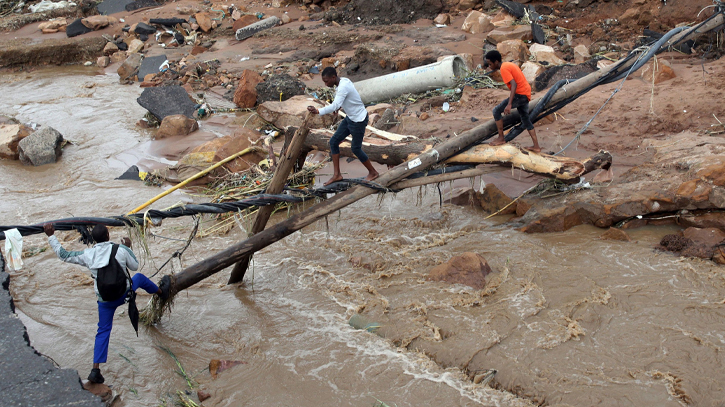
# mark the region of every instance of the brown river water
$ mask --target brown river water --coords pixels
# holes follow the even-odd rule
[[[373,406],[379,399],[391,406],[523,406],[536,405],[673,406],[684,405],[713,406],[725,404],[723,358],[725,318],[724,270],[710,262],[680,259],[651,249],[672,227],[648,228],[630,231],[633,242],[599,240],[600,229],[582,226],[563,233],[527,235],[507,227],[501,218],[488,220],[476,209],[438,204],[438,192],[431,188],[368,198],[304,230],[259,252],[243,286],[226,286],[227,270],[178,295],[171,313],[136,337],[124,313],[117,311],[107,364],[102,367],[107,381],[120,396],[118,406],[154,406],[188,386],[164,347],[172,351],[190,376],[212,395],[204,406],[278,405],[283,406]],[[145,112],[135,101],[142,89],[118,85],[117,76],[77,67],[2,75],[0,79],[0,104],[3,114],[54,127],[72,141],[57,164],[34,168],[7,161],[0,163],[0,224],[27,224],[71,216],[108,216],[123,214],[161,191],[138,182],[113,180],[137,162],[169,162],[150,153],[159,149],[149,134],[133,125]],[[24,269],[11,273],[11,292],[34,347],[64,367],[78,369],[83,378],[90,371],[97,318],[92,283],[84,268],[59,262],[51,251],[27,258]],[[468,250],[483,255],[496,272],[484,291],[425,280],[430,268]],[[195,239],[183,258],[183,265],[192,264],[244,237],[237,227],[227,234]],[[143,256],[141,272],[150,275],[184,242],[153,237],[148,240],[151,256]],[[183,240],[193,226],[190,218],[166,221],[152,233]],[[161,209],[182,202],[203,202],[205,198],[176,192],[152,206]],[[213,380],[207,368],[211,358],[242,361]],[[382,327],[377,335],[347,325],[356,312]],[[468,376],[487,369],[499,370],[492,384],[475,384]],[[83,249],[73,233],[59,232],[66,249]],[[25,247],[47,247],[45,236],[26,237]],[[213,126],[202,124],[202,138],[215,133]],[[110,236],[117,241],[128,232],[115,228]],[[150,297],[141,294],[140,307]]]

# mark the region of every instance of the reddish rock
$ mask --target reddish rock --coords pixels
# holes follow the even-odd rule
[[[530,210],[532,206],[531,203],[524,199],[519,199],[516,203],[516,215],[519,217],[523,216]]]
[[[241,108],[252,108],[256,105],[257,93],[256,86],[263,81],[262,77],[257,73],[251,70],[244,70],[240,77],[239,83],[234,95],[234,103]]]
[[[714,184],[718,186],[725,186],[725,163],[710,165],[698,171],[698,175],[699,175],[710,181]]]
[[[232,27],[235,32],[239,29],[245,27],[258,21],[259,21],[256,16],[252,15],[243,15],[242,17],[234,22]]]
[[[720,264],[725,264],[725,248],[723,247],[719,247],[715,248],[714,253],[712,259],[715,263]]]
[[[655,62],[648,62],[641,70],[641,76],[644,82],[657,84],[675,78],[676,75],[668,62],[663,59],[659,59]]]
[[[200,402],[202,402],[210,398],[212,396],[206,391],[202,390],[198,390],[197,393],[197,397],[198,397]]]
[[[106,56],[102,56],[97,58],[97,66],[101,67],[102,68],[106,68],[110,63],[110,57]]]
[[[262,118],[278,127],[283,129],[289,126],[300,126],[307,112],[307,106],[313,105],[319,109],[323,103],[304,95],[298,95],[282,102],[270,101],[260,104],[257,108],[257,114]],[[315,115],[311,125],[312,128],[325,128],[334,124],[335,119],[334,115]]]
[[[29,127],[22,124],[15,124],[9,123],[9,124],[0,124],[0,159],[8,159],[19,160],[19,153],[18,146],[20,141],[31,134],[34,131]]]
[[[476,253],[466,252],[461,255],[453,257],[447,262],[433,268],[428,275],[428,280],[435,281],[443,281],[455,284],[462,284],[470,286],[476,289],[483,289],[486,284],[486,276],[491,273],[491,269],[484,258]]]
[[[81,22],[84,26],[93,30],[98,30],[118,21],[113,17],[102,15],[94,15],[82,19]]]
[[[105,384],[95,383],[86,380],[83,383],[83,388],[93,394],[97,396],[104,402],[109,402],[113,397],[113,392],[111,388]]]
[[[528,61],[530,53],[527,44],[520,40],[505,40],[507,41],[502,41],[497,44],[497,49],[501,54],[503,62],[513,62],[520,66],[525,62]]]
[[[607,231],[600,236],[600,239],[605,240],[631,241],[631,239],[627,233],[621,229],[610,227]]]
[[[337,59],[333,57],[329,57],[327,58],[323,58],[321,61],[321,71],[329,67],[335,67],[335,62],[336,64]]]
[[[690,227],[683,232],[684,237],[691,240],[695,243],[710,248],[714,247],[725,240],[725,232],[718,229],[710,228],[705,229]]]
[[[189,162],[189,160],[203,160],[199,164],[205,168],[214,163],[220,161],[241,151],[251,146],[251,142],[258,140],[261,136],[260,133],[250,129],[242,128],[235,131],[234,135],[221,137],[213,140],[195,148],[190,154],[181,159],[182,161]],[[250,168],[250,163],[256,164],[267,156],[258,152],[254,152],[234,160],[224,165],[227,170],[233,172],[239,172]]]
[[[197,121],[184,115],[172,115],[164,117],[156,134],[156,139],[162,139],[168,137],[174,136],[187,135],[198,129],[198,125]]]
[[[110,55],[115,53],[119,51],[119,50],[118,46],[114,43],[112,42],[108,42],[105,46],[103,50],[103,54],[106,55]]]
[[[193,55],[197,55],[203,53],[207,51],[207,48],[200,46],[197,45],[192,48],[191,53]]]
[[[440,14],[434,19],[434,23],[440,25],[447,25],[451,23],[451,16],[448,14]]]
[[[531,31],[531,27],[528,25],[516,25],[514,26],[504,27],[498,28],[488,33],[487,40],[496,46],[500,42],[511,40],[531,41],[533,38]]]
[[[683,206],[686,206],[685,200],[696,206],[699,204],[708,204],[709,198],[712,191],[712,187],[703,181],[695,179],[683,183],[677,188],[676,197],[678,203]]]
[[[480,204],[481,208],[490,213],[494,213],[500,210],[503,210],[498,214],[508,214],[515,213],[517,208],[516,205],[509,205],[513,200],[505,194],[493,184],[489,182],[485,187],[483,192],[480,197]]]
[[[213,378],[216,379],[219,373],[232,367],[242,364],[246,364],[246,362],[240,361],[224,360],[212,359],[209,364],[209,370]]]
[[[472,34],[476,34],[488,32],[494,29],[495,27],[490,17],[478,11],[473,10],[469,13],[464,22],[461,28],[464,31]]]
[[[208,33],[212,28],[212,21],[211,16],[205,12],[195,13],[194,17],[199,27],[203,32]]]

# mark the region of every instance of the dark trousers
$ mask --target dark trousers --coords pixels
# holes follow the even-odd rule
[[[363,122],[355,122],[346,117],[341,121],[338,128],[329,142],[331,154],[340,154],[339,145],[348,135],[352,135],[352,139],[351,148],[353,153],[361,162],[365,162],[369,159],[362,149],[362,142],[369,119],[367,115]]]
[[[521,121],[527,130],[533,130],[534,126],[529,116],[529,101],[527,96],[525,95],[516,94],[512,102],[512,108],[516,108],[520,115]],[[493,109],[493,115],[495,120],[498,121],[502,119],[502,115],[508,103],[509,99],[507,98]]]
[[[98,329],[95,340],[94,353],[94,363],[106,363],[107,360],[108,350],[114,315],[117,308],[125,303],[126,296],[115,301],[103,302],[98,302],[98,310],[99,316]],[[153,294],[159,291],[159,287],[143,274],[137,273],[132,278],[133,283],[132,290],[135,291],[139,288],[144,289],[148,294]]]

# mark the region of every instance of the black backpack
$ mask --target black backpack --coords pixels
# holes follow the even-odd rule
[[[128,289],[132,284],[129,274],[121,266],[115,257],[119,246],[118,244],[113,244],[111,254],[107,265],[97,270],[96,284],[99,293],[103,301],[116,301],[125,295]]]

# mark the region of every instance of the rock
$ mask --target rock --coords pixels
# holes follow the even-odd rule
[[[600,239],[606,240],[632,241],[628,234],[624,231],[618,228],[610,227],[607,231],[600,236]]]
[[[707,207],[709,204],[709,200],[712,189],[710,185],[700,180],[695,179],[682,183],[678,188],[676,192],[675,199],[679,206],[684,207],[689,205],[693,205],[696,207]]]
[[[85,380],[83,383],[83,389],[97,396],[105,403],[110,402],[113,398],[113,391],[110,387],[105,384],[95,383]]]
[[[324,71],[327,67],[332,67],[334,68],[337,61],[337,59],[333,57],[327,57],[329,58],[324,58],[320,61],[321,65],[320,71]]]
[[[497,44],[497,50],[501,53],[503,62],[513,62],[520,65],[529,60],[529,52],[527,44],[520,40],[505,40],[507,41],[502,41]]]
[[[246,362],[239,361],[223,360],[219,360],[215,359],[210,361],[209,366],[209,370],[213,378],[216,379],[218,374],[223,371],[240,364],[246,364]]]
[[[496,185],[490,183],[485,186],[483,193],[479,196],[479,204],[482,209],[490,213],[494,213],[501,210],[500,214],[510,214],[516,212],[516,205],[511,205],[512,199],[502,192]]]
[[[451,22],[451,17],[449,14],[443,13],[444,14],[440,14],[433,20],[435,24],[440,25],[449,25]]]
[[[725,239],[725,232],[714,228],[698,228],[690,227],[683,231],[683,237],[692,240],[694,244],[703,246],[707,248],[712,248],[723,242]]]
[[[24,164],[38,166],[56,162],[62,153],[62,149],[63,135],[48,125],[20,140],[18,145],[19,159]]]
[[[478,0],[459,0],[457,5],[459,10],[463,10],[463,11],[472,9],[476,4]]]
[[[34,131],[30,127],[20,124],[9,123],[7,124],[0,124],[0,159],[7,159],[18,160],[19,158],[18,145],[20,141],[30,135]]]
[[[167,61],[167,57],[164,55],[158,55],[160,56],[148,57],[144,58],[138,70],[138,75],[139,81],[146,80],[147,75],[155,75],[160,71],[160,67]]]
[[[523,216],[531,209],[532,205],[530,202],[525,199],[519,199],[516,203],[516,216],[519,217]]]
[[[240,108],[252,108],[256,105],[257,99],[257,93],[256,86],[263,81],[262,77],[257,72],[250,70],[244,70],[240,77],[238,86],[234,94],[233,102]]]
[[[546,35],[543,29],[538,23],[532,22],[531,27],[532,37],[534,42],[540,44],[545,44],[547,39]]]
[[[93,30],[87,27],[82,23],[81,19],[77,19],[66,27],[66,34],[68,38],[73,37],[87,33],[93,31]]]
[[[529,50],[531,54],[535,57],[536,61],[541,63],[544,62],[548,65],[562,65],[566,63],[565,61],[556,56],[555,52],[553,48],[549,46],[538,44],[532,44]]]
[[[203,390],[198,390],[197,393],[197,397],[198,397],[200,402],[202,402],[210,398],[211,396],[207,391]]]
[[[135,1],[130,3],[125,6],[125,10],[129,12],[143,8],[155,7],[159,7],[161,5],[152,0],[137,0]]]
[[[145,89],[136,101],[145,108],[157,118],[162,121],[167,116],[179,114],[192,118],[197,108],[197,104],[191,100],[185,89],[177,85],[171,86],[151,87]]]
[[[386,131],[395,126],[398,123],[395,123],[395,111],[391,108],[386,108],[379,119],[372,126],[377,129]]]
[[[296,95],[305,95],[306,85],[302,82],[294,78],[287,74],[280,74],[268,77],[266,81],[259,83],[256,88],[258,96],[257,97],[257,103],[260,104],[269,101],[284,101]]]
[[[464,31],[473,34],[485,33],[490,31],[494,29],[495,27],[492,22],[490,17],[478,11],[473,10],[469,13],[464,22],[461,28]]]
[[[523,63],[521,69],[527,81],[531,84],[535,82],[536,77],[543,73],[546,69],[544,67],[535,62],[528,61]]]
[[[725,264],[725,248],[723,247],[717,247],[714,249],[714,253],[712,259],[715,263],[720,264]]]
[[[307,106],[311,106],[323,107],[322,103],[310,97],[302,95],[299,95],[282,102],[268,101],[261,104],[257,107],[257,114],[265,120],[273,124],[277,127],[283,129],[289,126],[293,126],[297,127],[301,125],[307,111]],[[312,128],[325,128],[334,124],[335,116],[331,115],[316,115],[311,125]]]
[[[236,39],[240,41],[250,37],[258,32],[271,28],[279,24],[280,21],[279,18],[273,16],[254,23],[242,28],[238,29],[235,34]]]
[[[173,136],[184,136],[196,131],[199,127],[197,121],[182,114],[172,115],[167,116],[162,120],[159,128],[156,134],[156,139],[161,139]]]
[[[58,17],[60,18],[55,18],[45,22],[43,22],[38,25],[38,29],[42,31],[49,29],[54,30],[65,30],[67,26],[67,20],[63,17]]]
[[[100,67],[102,68],[106,68],[110,63],[110,57],[108,56],[100,56],[102,57],[98,57],[96,64]]]
[[[236,131],[234,135],[220,137],[194,148],[191,153],[185,155],[173,168],[177,175],[173,178],[165,178],[173,182],[180,182],[208,167],[249,147],[261,137],[260,133],[250,129],[243,128]],[[212,175],[217,174],[225,174],[229,172],[240,172],[249,169],[251,165],[256,164],[267,156],[258,152],[252,152],[227,163],[217,171],[213,171]],[[208,182],[202,178],[201,183]],[[164,172],[169,170],[164,168]]]
[[[507,27],[512,25],[515,20],[513,16],[505,11],[501,11],[493,16],[491,20],[495,27]]]
[[[698,175],[710,181],[715,185],[720,186],[725,186],[725,163],[719,163],[717,164],[709,165],[697,171]]]
[[[205,12],[195,13],[194,17],[199,27],[203,32],[208,33],[212,28],[212,20],[209,14]]]
[[[400,117],[398,121],[400,122],[398,125],[396,132],[400,134],[414,135],[416,136],[423,137],[430,134],[438,128],[434,127],[425,123],[419,118],[415,116],[406,115]]]
[[[232,27],[235,32],[241,28],[242,28],[259,21],[254,15],[247,14],[242,16],[234,22]]]
[[[84,26],[92,30],[98,30],[107,26],[112,23],[114,23],[117,21],[115,18],[102,15],[94,15],[82,19],[81,22]]]
[[[110,58],[111,63],[115,63],[125,61],[128,57],[128,53],[125,51],[120,51],[111,55]],[[141,54],[133,54],[136,55],[142,56]]]
[[[660,242],[660,248],[667,251],[676,252],[680,252],[686,248],[693,245],[693,243],[691,240],[677,234],[670,234],[663,237]]]
[[[241,10],[235,8],[231,15],[231,17],[234,21],[239,20],[242,16],[243,15]]]
[[[144,46],[144,42],[139,39],[132,39],[128,45],[128,49],[127,52],[131,54],[136,53],[137,53],[143,50]]]
[[[179,24],[183,24],[187,22],[185,19],[177,18],[153,18],[149,20],[149,24],[154,24],[161,25],[169,27],[174,27]]]
[[[103,0],[102,2],[98,3],[97,7],[99,14],[109,15],[124,11],[125,11],[125,6],[133,2],[133,0]]]
[[[103,50],[103,54],[106,55],[111,55],[118,51],[120,51],[119,50],[118,46],[114,43],[112,42],[108,42],[105,46]]]
[[[676,76],[668,61],[662,59],[657,59],[656,62],[651,61],[641,68],[641,76],[644,82],[657,84],[675,78]]]
[[[467,252],[454,257],[447,262],[433,268],[426,279],[433,281],[443,281],[454,284],[462,284],[467,285],[479,290],[485,288],[486,282],[486,276],[491,273],[491,269],[484,258],[476,253]]]
[[[291,22],[291,17],[287,14],[283,14],[281,18],[281,22],[284,24],[287,24]]]
[[[155,34],[157,30],[156,27],[150,25],[143,22],[139,22],[136,26],[134,30],[137,34],[140,34],[151,35]]]
[[[588,49],[585,45],[578,45],[573,49],[574,51],[574,61],[576,64],[580,64],[585,62],[589,60],[591,57],[591,55]]]
[[[501,42],[509,40],[514,40],[529,41],[533,38],[530,27],[526,25],[518,25],[516,26],[502,27],[494,29],[493,31],[489,32],[486,39],[494,45],[496,45]]]
[[[132,80],[135,75],[137,75],[140,66],[143,59],[143,54],[132,54],[128,56],[128,57],[118,69],[117,72],[119,76],[121,83]]]

